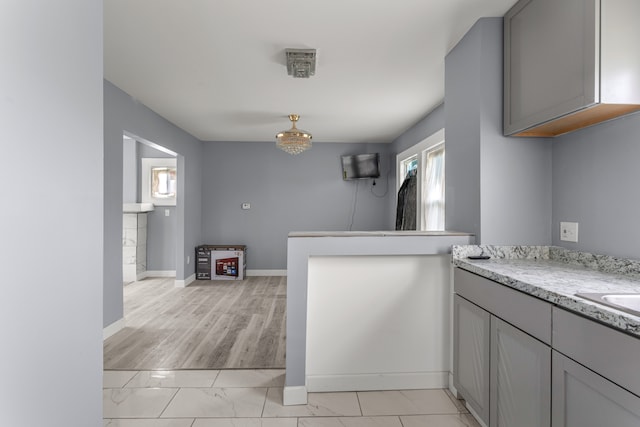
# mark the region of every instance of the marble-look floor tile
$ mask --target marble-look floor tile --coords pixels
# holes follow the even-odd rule
[[[104,427],[191,427],[194,420],[187,418],[181,419],[120,419],[104,420]]]
[[[216,379],[213,387],[284,387],[285,370],[279,369],[266,369],[250,370],[222,370]]]
[[[260,417],[264,405],[267,388],[181,388],[162,414],[163,418],[195,417]]]
[[[201,418],[196,419],[192,427],[297,427],[297,418],[236,418],[214,419],[208,419]]]
[[[121,388],[125,386],[139,371],[110,371],[106,370],[108,371],[103,371],[103,388]]]
[[[358,395],[363,415],[414,415],[437,414],[457,414],[458,410],[443,390],[439,389],[432,390],[379,391],[369,392],[358,392]]]
[[[352,392],[324,393],[308,393],[308,405],[283,406],[283,388],[270,388],[267,395],[267,399],[263,413],[263,417],[297,417],[320,416],[360,416],[361,413],[356,393]]]
[[[404,427],[480,427],[476,420],[469,414],[461,414],[457,415],[430,415],[404,416],[400,417]]]
[[[219,372],[218,370],[183,370],[175,371],[172,370],[168,371],[140,371],[125,387],[200,387],[212,387],[215,379]]]
[[[303,418],[299,419],[298,427],[403,427],[400,421],[400,418],[396,416],[383,416],[381,417],[325,417]]]
[[[178,390],[177,388],[129,388],[115,389],[103,389],[103,418],[150,418],[159,417],[162,412]]]

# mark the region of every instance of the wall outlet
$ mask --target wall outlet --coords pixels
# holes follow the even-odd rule
[[[560,241],[578,242],[578,223],[574,222],[560,222]]]
[[[190,264],[190,256],[187,256],[186,259],[186,263],[189,264]]]
[[[165,216],[168,216],[166,217],[170,216],[170,211],[169,209],[165,209]]]
[[[241,204],[243,205],[241,206],[243,210],[249,210],[251,207],[250,203],[245,203],[247,202]]]

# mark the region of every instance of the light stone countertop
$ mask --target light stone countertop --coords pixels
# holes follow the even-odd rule
[[[455,266],[547,301],[566,309],[640,337],[640,317],[576,296],[575,293],[640,293],[640,261],[624,259],[573,251],[558,247],[538,246],[470,246],[453,246],[453,262]],[[481,254],[491,256],[489,260],[470,260],[467,256]]]
[[[404,236],[408,237],[415,236],[473,236],[473,234],[453,231],[409,231],[381,230],[379,231],[304,231],[290,232],[288,237],[377,237],[400,236]]]

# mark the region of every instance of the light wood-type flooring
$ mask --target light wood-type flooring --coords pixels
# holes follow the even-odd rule
[[[286,277],[249,277],[242,281],[197,281],[185,288],[175,288],[173,278],[150,278],[124,286],[124,308],[126,327],[106,340],[104,344],[104,369],[143,370],[262,368],[285,368],[285,356]]]

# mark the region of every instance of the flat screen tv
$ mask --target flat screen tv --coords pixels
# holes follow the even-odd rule
[[[370,178],[377,178],[380,176],[379,167],[379,153],[373,153],[369,154],[347,155],[341,157],[342,165],[342,172],[343,180],[365,179]]]

